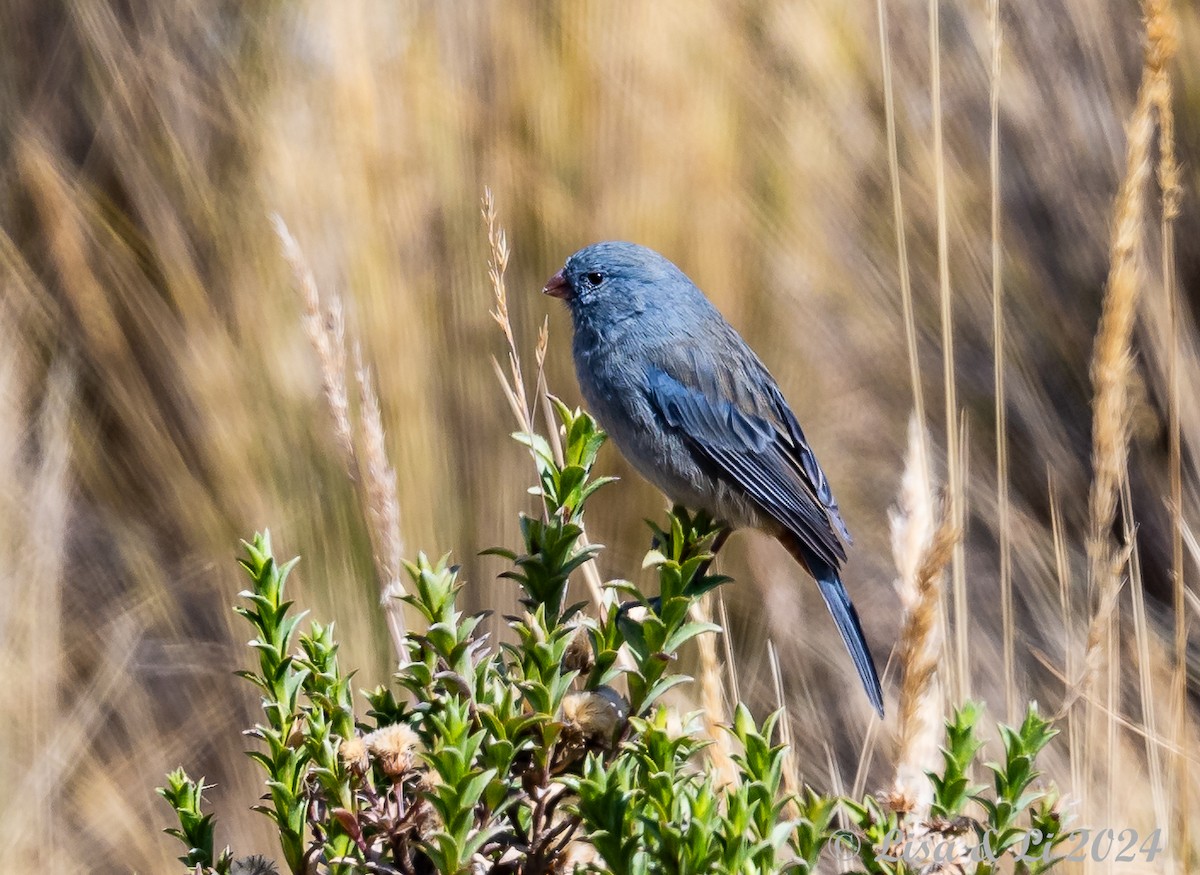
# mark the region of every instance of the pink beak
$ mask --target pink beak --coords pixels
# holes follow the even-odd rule
[[[566,299],[570,294],[570,287],[561,270],[548,280],[543,290],[544,294],[561,299]]]

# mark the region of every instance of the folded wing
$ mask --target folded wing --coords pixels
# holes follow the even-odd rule
[[[735,483],[784,530],[779,539],[814,577],[855,665],[873,708],[883,716],[882,687],[856,612],[837,572],[846,555],[838,534],[848,542],[849,536],[827,481],[788,406],[766,372],[728,367],[718,374],[699,365],[693,357],[684,356],[674,375],[656,366],[647,372],[651,401],[668,426],[680,432],[697,457],[725,479]],[[757,380],[751,385],[729,383],[737,378]]]
[[[825,477],[777,387],[767,377],[765,390],[756,392],[745,387],[721,386],[719,375],[688,360],[685,374],[673,374],[660,367],[649,368],[648,381],[651,402],[669,426],[678,430],[695,453],[721,476],[738,484],[762,511],[799,539],[822,563],[836,569],[846,557],[839,535],[849,542],[849,537]]]

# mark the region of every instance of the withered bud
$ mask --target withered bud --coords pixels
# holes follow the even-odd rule
[[[440,776],[432,770],[426,770],[419,773],[419,777],[416,783],[411,818],[416,834],[420,836],[428,835],[440,829],[443,825],[435,807],[428,802],[428,797],[436,792],[441,783]]]
[[[434,793],[442,785],[441,776],[431,769],[423,771],[420,775],[416,785],[417,793],[427,795]]]
[[[913,811],[916,806],[916,800],[902,790],[894,789],[881,794],[881,800],[888,809],[903,817]]]
[[[230,870],[230,875],[279,875],[275,864],[267,858],[260,855],[254,855],[235,860],[232,864]]]
[[[602,686],[595,690],[568,693],[563,699],[562,714],[564,722],[576,728],[583,737],[602,743],[606,747],[611,745],[619,729],[628,717],[628,703],[612,687]]]
[[[416,750],[419,744],[419,738],[413,730],[401,723],[381,728],[365,736],[363,740],[371,755],[389,777],[398,778],[410,771],[417,765]]]
[[[586,626],[579,625],[563,656],[562,665],[565,670],[583,673],[589,672],[593,664],[591,640]]]
[[[366,774],[370,767],[367,745],[363,738],[357,736],[343,740],[339,747],[338,754],[343,764],[353,773],[360,776]]]
[[[306,724],[306,718],[303,717],[295,721],[285,743],[288,748],[294,750],[298,750],[303,747],[304,743]]]
[[[942,835],[951,836],[963,835],[974,828],[977,824],[973,819],[965,816],[959,816],[952,819],[948,819],[940,817],[931,817],[927,823],[931,831]]]

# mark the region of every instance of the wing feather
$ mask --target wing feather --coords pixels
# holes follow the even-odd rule
[[[653,367],[648,372],[649,397],[668,425],[679,430],[693,450],[728,480],[734,482],[770,517],[795,535],[824,562],[835,569],[845,560],[845,550],[837,534],[846,531],[824,476],[800,430],[772,380],[771,416],[745,410],[725,398],[740,394],[721,392],[716,375],[693,366],[690,386],[661,368]]]
[[[844,521],[827,479],[806,439],[800,426],[778,387],[771,383],[771,398],[774,412],[786,429],[789,440],[788,452],[783,453],[785,457],[794,467],[798,464],[800,469],[812,485],[819,499],[828,512],[831,521],[836,527],[841,538],[848,544],[852,543],[852,538]]]

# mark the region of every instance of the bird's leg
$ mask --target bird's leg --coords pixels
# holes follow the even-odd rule
[[[661,597],[656,596],[643,601],[629,600],[621,603],[618,610],[618,614],[623,617],[628,616],[629,612],[640,607],[647,607],[658,613],[661,609]]]
[[[702,564],[695,574],[697,578],[702,577],[707,574],[710,567],[715,560],[719,552],[733,531],[732,527],[722,523],[722,527],[716,536],[709,551],[711,554],[711,558]]]

